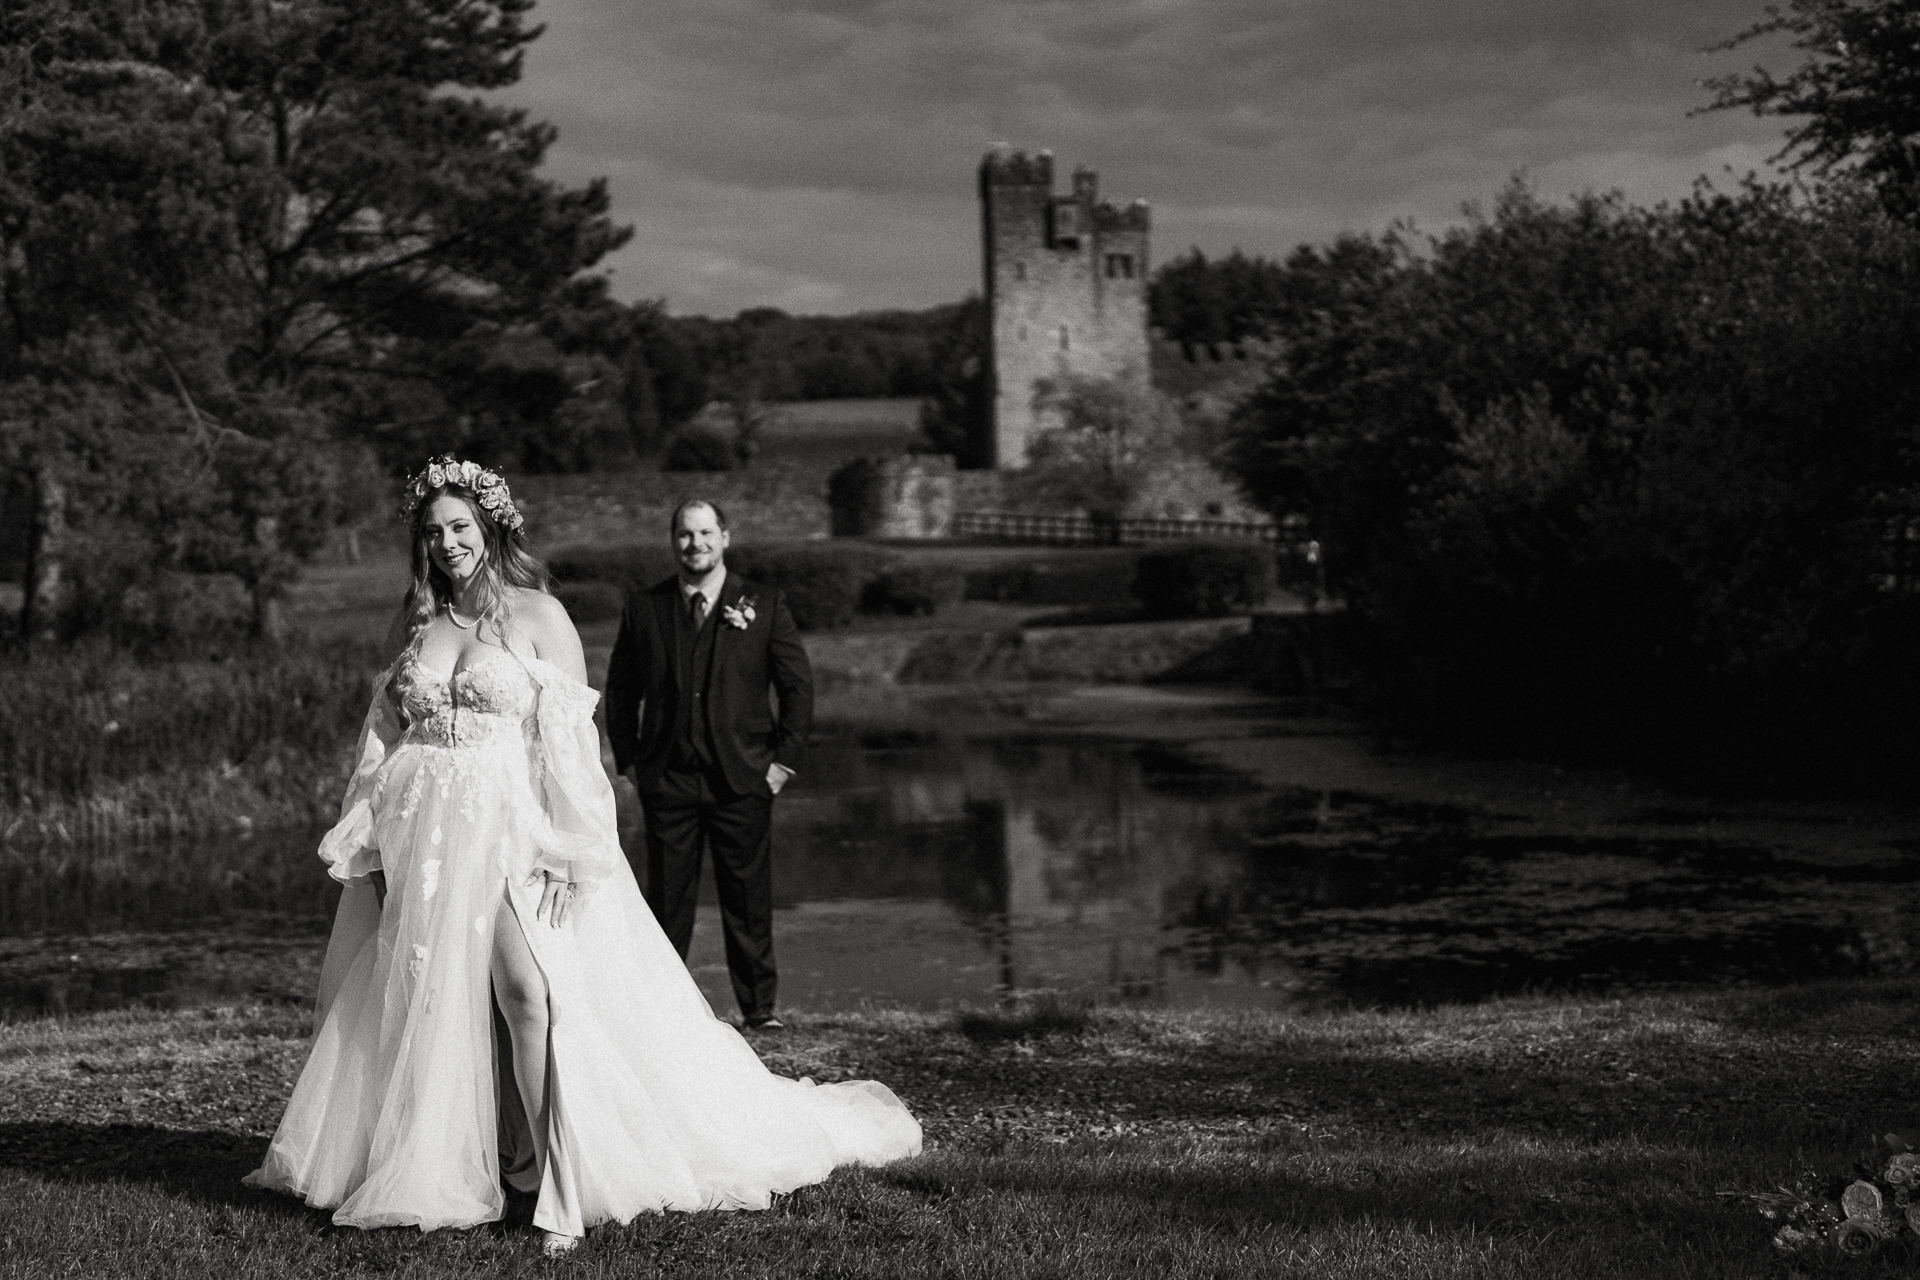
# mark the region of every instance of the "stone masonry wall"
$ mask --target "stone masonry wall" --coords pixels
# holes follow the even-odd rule
[[[545,554],[567,546],[668,542],[668,522],[678,502],[695,497],[710,499],[724,507],[735,540],[758,541],[822,538],[829,536],[831,522],[827,496],[827,466],[773,465],[728,472],[666,472],[647,470],[603,474],[529,475],[514,480],[514,497],[527,516],[529,533],[537,550]]]
[[[955,463],[951,455],[908,454],[857,459],[841,467],[829,478],[828,493],[833,512],[832,528],[835,536],[862,536],[911,539],[949,537],[955,508]]]
[[[1037,381],[1070,373],[1095,377],[1149,377],[1146,303],[1149,215],[1143,200],[1123,208],[1098,200],[1097,175],[1089,169],[1075,170],[1072,194],[1055,195],[1051,154],[996,150],[983,158],[979,176],[982,211],[984,284],[991,322],[994,381],[994,466],[1024,466],[1030,439],[1045,424],[1032,405]]]

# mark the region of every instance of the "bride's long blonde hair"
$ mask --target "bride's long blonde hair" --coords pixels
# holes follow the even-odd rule
[[[427,483],[424,470],[409,486],[408,522],[410,527],[412,580],[403,605],[405,635],[401,656],[416,655],[428,624],[439,611],[452,605],[452,583],[431,557],[423,527],[428,509],[441,497],[456,497],[469,508],[482,534],[484,555],[477,570],[472,599],[504,648],[510,609],[506,586],[546,592],[551,581],[544,565],[530,550],[519,514],[504,495],[504,481],[489,487],[488,502],[479,489],[448,477],[438,484]]]

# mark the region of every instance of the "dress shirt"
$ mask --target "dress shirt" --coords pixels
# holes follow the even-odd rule
[[[725,582],[726,572],[724,565],[705,585],[695,586],[682,579],[678,584],[681,595],[683,611],[689,607],[695,594],[703,594],[705,598],[705,616],[710,618],[717,609],[721,591]]]

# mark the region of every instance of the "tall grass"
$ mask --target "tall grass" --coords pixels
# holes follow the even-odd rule
[[[176,834],[241,825],[313,822],[336,798],[366,706],[370,673],[378,657],[361,645],[240,648],[223,657],[145,658],[102,646],[78,648],[63,654],[0,658],[0,840],[87,839]]]

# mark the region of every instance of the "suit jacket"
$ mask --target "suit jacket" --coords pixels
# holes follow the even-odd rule
[[[712,661],[704,698],[717,764],[736,794],[769,794],[766,773],[771,762],[796,771],[811,726],[813,696],[810,664],[784,597],[728,571],[710,625],[715,628]],[[667,762],[681,700],[693,697],[694,672],[683,670],[677,635],[680,612],[686,608],[677,577],[670,577],[649,589],[629,593],[609,665],[606,686],[607,730],[618,770],[637,769],[637,784],[643,792],[657,788]],[[755,616],[743,630],[731,625],[724,614],[744,597],[752,599]],[[769,690],[778,697],[777,715],[770,705]]]

